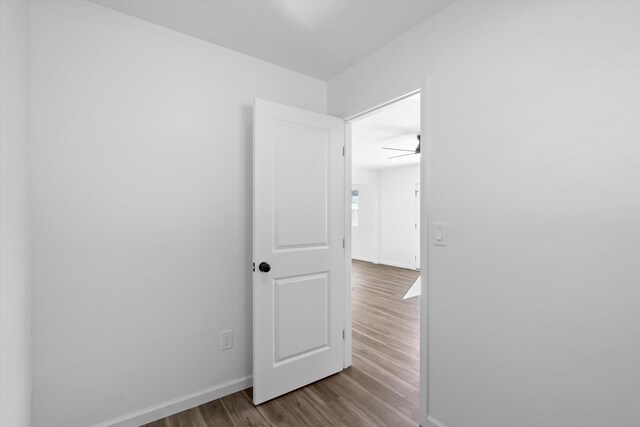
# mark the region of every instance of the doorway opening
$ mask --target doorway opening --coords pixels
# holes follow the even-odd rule
[[[350,263],[351,269],[351,367],[358,375],[367,376],[377,384],[405,398],[401,405],[394,405],[400,416],[415,420],[419,418],[420,404],[420,301],[420,240],[421,94],[414,92],[350,121],[351,161]]]

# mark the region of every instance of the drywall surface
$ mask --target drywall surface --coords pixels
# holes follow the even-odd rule
[[[31,341],[29,228],[28,217],[29,71],[29,11],[27,2],[0,1],[0,426],[30,427],[31,397]]]
[[[380,174],[380,247],[379,263],[411,269],[415,268],[416,247],[415,243],[416,205],[416,197],[415,192],[416,184],[420,183],[420,164],[400,167],[381,169]]]
[[[326,111],[326,83],[84,1],[35,1],[32,5],[32,183],[34,274],[33,302],[34,368],[33,427],[76,427],[96,424],[251,375],[252,359],[251,235],[252,131],[253,98],[257,97],[320,112]],[[219,351],[219,332],[233,329],[234,343],[232,350]]]
[[[380,174],[379,170],[367,168],[357,167],[352,167],[352,182],[355,184],[366,184],[379,185]]]
[[[640,286],[640,78],[640,2],[488,2],[461,1],[455,3],[328,83],[329,113],[335,115],[350,115],[420,83],[426,74],[430,74],[428,147],[430,221],[448,224],[448,247],[429,245],[429,258],[421,260],[428,273],[429,312],[428,399],[430,416],[446,425],[459,427],[637,426],[640,407]]]
[[[352,258],[377,263],[412,269],[415,268],[415,193],[415,185],[420,182],[420,164],[379,170],[356,167],[352,167],[352,187],[359,190],[359,225],[352,228]]]
[[[359,190],[359,222],[358,226],[352,226],[352,258],[372,262],[378,263],[379,257],[379,211],[380,171],[372,169],[354,167],[352,170],[352,188]]]

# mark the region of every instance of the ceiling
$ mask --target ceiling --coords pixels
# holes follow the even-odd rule
[[[89,0],[95,3],[192,36],[259,58],[274,64],[326,81],[340,73],[400,35],[450,4],[453,0],[277,0]]]
[[[420,132],[420,95],[418,94],[394,103],[388,106],[352,123],[352,166],[376,169],[381,169],[406,165],[419,164],[420,160],[420,155],[410,155],[392,159],[389,157],[408,153],[403,151],[384,150],[380,147],[386,147],[409,150],[415,150],[418,143],[417,136]]]

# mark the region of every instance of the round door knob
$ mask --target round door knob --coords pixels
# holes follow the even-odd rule
[[[271,270],[271,266],[266,262],[261,262],[258,267],[261,272],[267,273]]]

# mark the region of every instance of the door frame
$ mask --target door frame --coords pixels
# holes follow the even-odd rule
[[[418,197],[417,203],[414,203],[414,218],[415,222],[414,229],[414,267],[418,272],[421,268],[420,260],[418,260],[418,256],[420,253],[420,234],[421,230],[420,207],[421,187],[421,183],[417,183],[414,188],[415,194],[414,198]]]
[[[367,102],[355,113],[344,117],[345,123],[345,223],[345,298],[344,329],[345,333],[344,354],[344,369],[352,365],[352,337],[351,260],[352,238],[351,215],[352,161],[352,122],[371,114],[389,105],[414,95],[421,94],[420,107],[421,141],[420,166],[420,183],[421,187],[420,196],[420,268],[421,285],[420,308],[420,374],[419,421],[420,425],[426,427],[428,422],[428,312],[429,270],[428,266],[429,240],[429,205],[430,183],[429,178],[431,166],[429,153],[431,144],[430,111],[430,78],[428,74],[422,82],[405,85]]]

